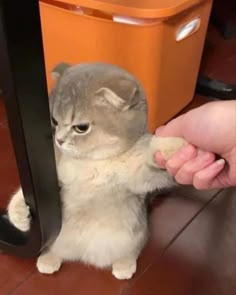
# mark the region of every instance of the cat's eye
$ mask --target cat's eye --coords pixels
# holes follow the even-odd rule
[[[58,124],[58,123],[54,117],[52,115],[51,118],[52,124],[55,128]]]
[[[73,128],[76,132],[80,134],[84,134],[88,132],[90,127],[90,124],[88,123],[83,123],[73,126]]]

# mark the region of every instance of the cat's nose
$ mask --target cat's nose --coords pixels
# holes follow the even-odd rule
[[[57,138],[57,142],[60,146],[61,145],[64,143],[64,140],[58,139]]]

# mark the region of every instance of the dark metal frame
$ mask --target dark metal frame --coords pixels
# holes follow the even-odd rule
[[[199,75],[196,88],[196,92],[199,94],[213,98],[216,98],[222,100],[235,100],[236,98],[236,85],[234,84],[225,83],[225,82],[205,76],[203,76]]]
[[[37,256],[41,250],[54,240],[59,233],[61,226],[61,211],[59,193],[59,188],[57,180],[50,119],[48,97],[46,82],[39,7],[39,1],[35,0],[22,1],[8,0],[0,0],[0,87],[3,91],[11,135],[15,153],[22,187],[26,203],[30,206],[32,217],[32,223],[30,232],[26,234],[12,226],[4,213],[0,217],[0,250],[15,255],[30,257]]]

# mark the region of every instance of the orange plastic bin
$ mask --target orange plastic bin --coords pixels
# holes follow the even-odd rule
[[[128,70],[140,80],[146,92],[149,108],[149,129],[152,133],[157,126],[164,123],[170,119],[192,100],[196,84],[209,17],[212,4],[212,0],[101,0],[65,0],[61,1],[41,0],[40,8],[46,67],[47,82],[49,90],[52,86],[51,71],[55,65],[61,62],[75,63],[97,61],[111,63],[122,67]]]

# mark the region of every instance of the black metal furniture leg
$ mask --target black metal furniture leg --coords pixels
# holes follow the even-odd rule
[[[236,85],[224,83],[224,82],[204,76],[199,76],[198,79],[196,88],[196,92],[199,94],[223,100],[232,100],[236,99]]]
[[[32,257],[38,255],[40,251],[55,239],[59,233],[61,225],[61,213],[60,202],[52,138],[46,82],[39,10],[39,1],[35,0],[26,1],[0,0],[0,87],[3,91],[11,135],[15,153],[22,187],[25,199],[31,210],[32,216],[32,223],[30,232],[25,234],[13,227],[8,221],[5,214],[0,215],[0,249],[10,254],[28,257]]]

